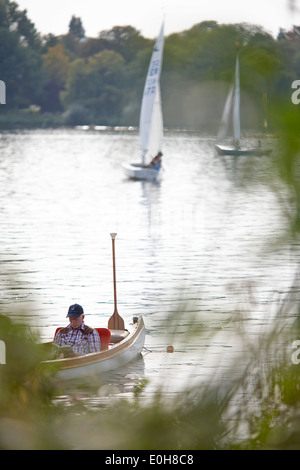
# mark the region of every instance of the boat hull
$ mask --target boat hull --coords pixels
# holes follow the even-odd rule
[[[154,181],[158,179],[160,171],[153,168],[150,168],[146,165],[139,164],[137,163],[126,163],[122,165],[125,173],[128,178],[132,179],[145,180]]]
[[[46,366],[56,366],[58,369],[58,378],[66,380],[75,379],[103,373],[118,369],[138,357],[141,353],[144,346],[145,338],[145,328],[143,318],[139,317],[138,321],[133,326],[133,328],[126,337],[119,342],[111,345],[109,349],[98,352],[75,357],[60,359],[45,361],[42,363]]]
[[[216,150],[219,155],[245,156],[262,156],[270,154],[273,150],[269,148],[258,147],[248,148],[244,147],[238,148],[227,146],[215,145]]]

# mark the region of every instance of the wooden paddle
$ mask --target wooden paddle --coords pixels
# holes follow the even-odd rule
[[[114,292],[114,311],[113,315],[109,318],[108,323],[108,329],[121,330],[125,330],[125,326],[122,317],[118,314],[117,307],[116,283],[116,278],[115,257],[115,240],[117,233],[111,233],[112,243],[113,268],[113,272]]]

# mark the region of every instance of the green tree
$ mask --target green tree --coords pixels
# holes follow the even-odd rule
[[[40,50],[41,43],[40,36],[31,20],[27,16],[27,10],[20,10],[16,2],[12,2],[8,0],[0,0],[6,5],[7,25],[18,33],[20,41],[23,45],[27,45],[33,49]]]
[[[7,99],[7,105],[5,109],[25,107],[32,103],[37,103],[40,94],[42,90],[43,83],[42,60],[40,52],[41,42],[38,34],[33,24],[27,17],[26,10],[20,11],[16,3],[8,0],[0,0],[0,61],[1,79],[6,83]]]
[[[105,124],[109,124],[117,119],[122,110],[122,92],[121,92],[124,75],[124,60],[121,55],[112,51],[105,50],[89,58],[87,62],[81,58],[71,63],[66,87],[66,91],[61,94],[63,103],[66,109],[75,103],[89,110],[90,120],[93,122],[97,121]]]
[[[43,110],[56,112],[75,104],[86,111],[80,115],[90,114],[92,121],[99,119],[103,122],[115,122],[129,125],[138,123],[141,96],[154,41],[143,37],[138,30],[130,26],[117,26],[99,33],[98,37],[86,38],[81,19],[73,15],[66,34],[58,36],[49,34],[41,38],[34,25],[28,18],[26,10],[20,10],[16,2],[8,0],[0,0],[0,79],[5,81],[7,92],[7,106],[0,109],[22,108],[32,103],[41,104]],[[208,128],[215,124],[216,116],[222,109],[215,111],[215,101],[222,102],[226,98],[221,95],[233,78],[237,41],[240,45],[240,57],[241,87],[253,104],[262,109],[262,93],[268,93],[269,113],[273,103],[280,98],[290,100],[292,81],[299,78],[300,65],[299,54],[300,42],[299,27],[294,26],[290,32],[282,30],[276,40],[259,26],[246,24],[219,24],[215,21],[204,21],[187,30],[166,37],[161,82],[165,126],[194,126],[201,121],[201,110],[209,106],[211,113],[205,114],[205,122]]]
[[[69,57],[64,52],[62,45],[58,43],[54,46],[49,48],[46,54],[43,55],[45,72],[47,77],[47,81],[44,86],[43,96],[40,101],[44,110],[53,112],[62,110],[59,94],[65,87],[68,74],[69,62]]]
[[[80,18],[73,15],[70,21],[69,26],[69,33],[74,35],[75,36],[79,39],[82,39],[85,35],[85,30],[82,24],[82,22]]]
[[[121,54],[127,63],[134,60],[139,50],[144,49],[148,45],[152,43],[152,41],[147,40],[141,36],[139,32],[134,28],[130,26],[114,26],[111,30],[107,30],[100,32],[99,37],[106,49],[111,49],[120,54]]]
[[[111,29],[100,32],[98,38],[88,38],[84,41],[80,42],[78,46],[78,56],[87,58],[105,50],[112,50],[122,55],[126,62],[128,64],[135,60],[138,53],[146,48],[152,43],[152,41],[144,38],[136,29],[130,26],[116,26]]]
[[[55,80],[62,89],[66,82],[68,74],[69,60],[68,56],[64,52],[63,48],[61,44],[57,44],[56,46],[49,48],[47,53],[43,55],[44,65],[47,70],[48,74],[52,80]]]

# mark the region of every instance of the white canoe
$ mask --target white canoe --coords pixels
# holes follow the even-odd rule
[[[127,177],[131,179],[135,179],[144,180],[154,181],[158,178],[160,171],[153,168],[150,168],[146,165],[144,165],[140,163],[124,163],[122,166]]]
[[[66,380],[79,378],[110,371],[117,369],[132,361],[140,355],[144,346],[145,338],[145,328],[143,318],[139,317],[133,325],[131,330],[127,332],[116,330],[111,330],[112,338],[118,337],[122,340],[110,344],[108,349],[97,352],[75,357],[43,361],[44,366],[49,366],[53,365],[58,367],[58,378]]]

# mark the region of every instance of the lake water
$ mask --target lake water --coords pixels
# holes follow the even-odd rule
[[[112,254],[110,232],[117,232],[116,255],[118,311],[127,324],[140,313],[144,316],[147,332],[143,358],[111,376],[110,380],[116,393],[123,396],[131,396],[137,379],[147,378],[150,382],[145,393],[150,393],[163,385],[166,393],[175,393],[192,381],[205,380],[219,367],[225,374],[233,359],[244,360],[236,328],[240,310],[247,312],[244,321],[249,337],[255,338],[261,328],[271,323],[276,308],[288,292],[298,268],[296,259],[289,248],[273,249],[278,238],[284,234],[285,224],[277,198],[264,179],[273,175],[269,157],[242,158],[236,162],[230,157],[223,160],[215,155],[213,137],[184,132],[167,132],[165,136],[162,180],[156,183],[127,180],[120,165],[137,155],[137,134],[133,131],[91,131],[75,130],[42,130],[1,133],[0,176],[1,301],[3,309],[17,320],[22,319],[39,329],[43,341],[51,340],[56,327],[65,325],[68,306],[76,301],[84,307],[87,325],[104,327],[113,312]],[[205,326],[205,335],[184,336],[185,327],[195,316],[199,325]],[[169,355],[166,351],[168,344],[174,345],[175,352]],[[249,307],[249,297],[256,299]]]

